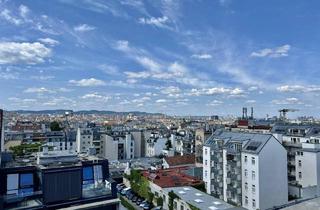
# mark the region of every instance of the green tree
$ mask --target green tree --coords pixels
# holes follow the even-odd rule
[[[181,198],[172,191],[171,190],[168,194],[169,198],[169,206],[168,204],[169,210],[173,210],[174,209],[174,205],[173,202],[174,204],[174,199],[179,199]]]
[[[166,146],[167,151],[168,150],[171,148],[172,148],[172,144],[170,139],[169,138],[165,144]]]
[[[162,197],[158,197],[157,200],[157,206],[163,206],[163,198]]]
[[[50,127],[51,131],[60,131],[63,129],[59,126],[61,125],[56,121],[54,121],[50,123]]]
[[[147,198],[148,202],[153,203],[154,197],[155,195],[151,192],[149,190],[148,195],[148,200]]]

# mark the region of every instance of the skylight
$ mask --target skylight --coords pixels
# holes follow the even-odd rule
[[[198,199],[193,200],[197,203],[203,203],[203,200],[199,199]]]

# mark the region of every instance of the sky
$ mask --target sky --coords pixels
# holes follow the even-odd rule
[[[266,1],[246,0],[110,0],[54,0],[50,1],[36,0],[13,1],[0,0],[0,106],[7,110],[23,109],[28,110],[58,109],[89,110],[136,111],[159,112],[171,115],[241,115],[242,107],[254,107],[255,115],[261,117],[277,115],[280,108],[292,108],[300,110],[288,115],[293,116],[311,115],[319,118],[320,104],[320,83],[319,79],[320,65],[320,2],[316,0],[305,1],[297,0],[270,0]]]

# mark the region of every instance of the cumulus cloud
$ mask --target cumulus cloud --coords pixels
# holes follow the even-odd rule
[[[273,58],[284,57],[288,56],[288,53],[291,47],[291,46],[287,44],[285,45],[274,48],[267,48],[260,50],[256,52],[252,52],[250,56],[253,57],[269,57]]]
[[[277,87],[277,90],[280,92],[285,92],[300,93],[315,92],[319,92],[320,90],[320,86],[316,86],[314,85],[310,86],[294,85],[285,85]]]
[[[107,101],[111,98],[110,97],[101,95],[97,93],[89,93],[84,95],[80,98],[85,99],[91,99],[99,101]]]
[[[190,57],[202,60],[211,59],[212,57],[212,55],[208,54],[194,54]]]
[[[34,64],[41,63],[45,61],[45,58],[49,57],[51,54],[51,49],[46,47],[46,46],[41,43],[37,42],[32,43],[24,42],[21,43],[17,42],[0,42],[0,64]]]
[[[156,100],[156,103],[166,103],[168,101],[165,99],[160,99]]]
[[[53,46],[58,45],[60,42],[51,38],[40,38],[37,40],[43,43],[46,44]]]
[[[92,78],[88,78],[90,79],[73,80],[69,80],[69,83],[73,84],[77,86],[88,87],[100,86],[104,86],[107,84],[103,81],[98,79]]]
[[[271,101],[271,103],[278,105],[290,105],[299,104],[303,104],[303,102],[301,102],[298,98],[292,97],[290,98],[288,98],[281,100],[276,99]]]
[[[76,26],[75,25],[74,30],[80,32],[85,32],[95,30],[95,28],[96,27],[85,24],[81,24]]]
[[[206,105],[209,106],[218,106],[223,104],[223,102],[218,100],[214,100],[210,102]]]
[[[199,96],[204,95],[214,95],[225,94],[231,96],[240,96],[244,94],[245,93],[242,89],[238,88],[230,88],[218,87],[214,87],[212,88],[208,88],[196,89],[192,89],[189,95]]]
[[[155,18],[157,17],[146,18],[142,17],[141,19],[140,17],[138,22],[141,24],[147,25],[151,25],[163,28],[168,26],[165,24],[168,23],[169,19],[167,16],[162,16],[164,17],[159,17]]]
[[[25,90],[23,91],[26,93],[53,93],[54,91],[48,89],[43,87],[38,88],[32,87],[33,88],[28,88]]]

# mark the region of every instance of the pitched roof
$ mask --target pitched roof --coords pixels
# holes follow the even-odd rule
[[[166,162],[167,162],[169,166],[176,166],[180,165],[195,164],[195,155],[191,154],[190,155],[176,156],[170,157],[166,157],[164,158]]]

